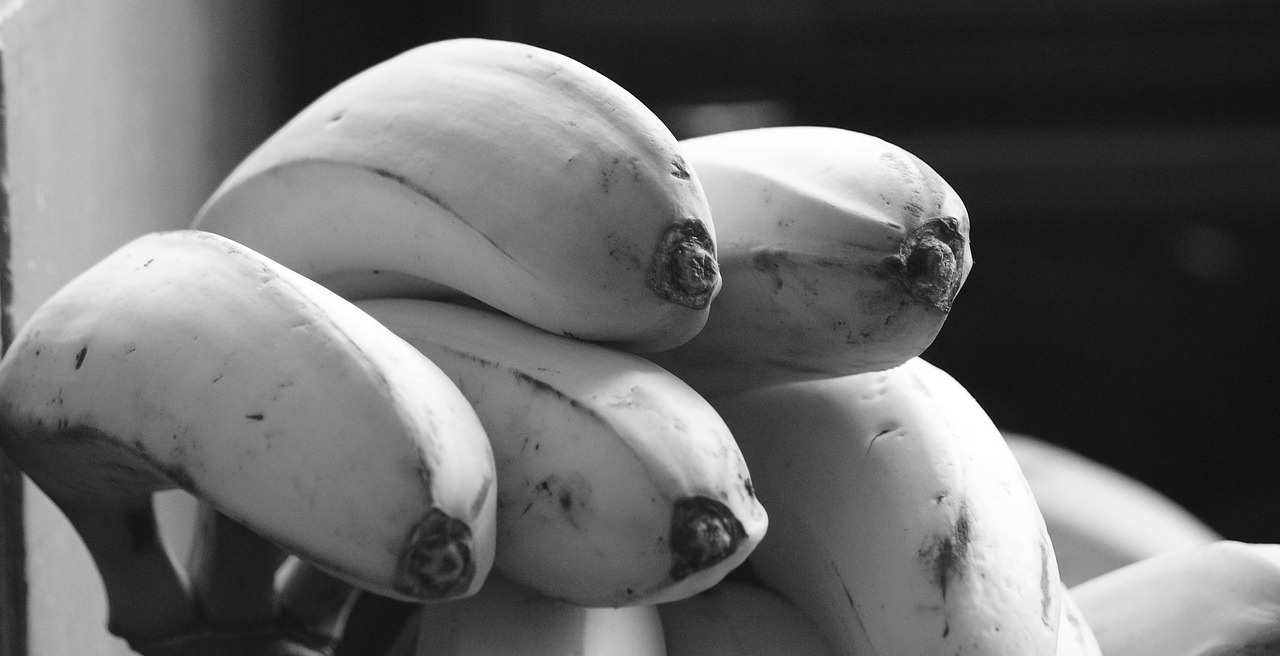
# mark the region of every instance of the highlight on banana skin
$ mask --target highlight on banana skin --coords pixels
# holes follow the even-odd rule
[[[0,448],[65,515],[91,555],[109,606],[101,622],[139,655],[338,655],[360,601],[384,596],[410,609],[377,656],[527,654],[601,656],[882,656],[892,654],[1003,656],[1211,656],[1280,653],[1280,546],[1232,542],[1151,489],[1075,454],[1000,429],[962,382],[922,357],[941,330],[973,268],[969,214],[958,193],[923,159],[876,135],[808,124],[744,129],[679,140],[640,99],[580,61],[519,42],[464,38],[423,44],[360,72],[323,93],[240,161],[183,228],[140,235],[67,282],[20,327],[0,362]],[[155,496],[173,490],[189,495],[196,507],[191,553],[174,557],[162,541]]]

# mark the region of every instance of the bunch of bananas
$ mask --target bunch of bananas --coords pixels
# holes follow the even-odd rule
[[[1008,439],[958,381],[920,357],[940,330],[972,266],[966,207],[930,166],[887,141],[849,130],[804,126],[750,129],[678,141],[646,106],[606,77],[559,53],[501,40],[458,39],[426,44],[367,69],[322,95],[248,156],[210,197],[188,229],[141,235],[68,283],[29,318],[0,363],[0,446],[65,513],[93,556],[109,599],[108,627],[140,654],[333,654],[358,595],[377,594],[417,604],[389,652],[406,655],[758,656],[1280,654],[1280,547],[1229,542],[1156,502],[1128,506],[1184,528],[1185,548],[1157,546],[1076,581],[1059,569],[1059,535],[1086,553],[1115,533],[1058,520],[1058,501],[1081,490],[1053,491],[1025,469],[1028,442]],[[181,488],[200,500],[196,543],[187,562],[176,563],[159,536],[152,495]]]

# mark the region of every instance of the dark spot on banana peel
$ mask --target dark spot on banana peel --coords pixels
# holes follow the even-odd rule
[[[469,513],[473,516],[479,516],[490,495],[490,490],[494,483],[493,477],[486,477],[484,482],[479,491],[476,495],[468,509]]]
[[[463,594],[470,586],[476,574],[470,527],[464,522],[451,517],[438,509],[433,509],[410,531],[400,554],[394,587],[399,592],[420,600],[435,600],[451,598]]]
[[[1047,626],[1051,625],[1050,611],[1052,606],[1053,596],[1052,578],[1050,575],[1050,560],[1047,538],[1043,536],[1040,545],[1041,567],[1040,587],[1042,595],[1041,606],[1042,604],[1042,620]]]
[[[705,224],[698,220],[688,219],[671,224],[663,233],[656,248],[649,270],[648,285],[660,298],[696,310],[705,309],[719,291],[721,280],[714,242]]]
[[[781,271],[783,267],[794,268],[795,264],[787,251],[771,247],[761,246],[752,249],[750,259],[752,268],[761,273],[767,274],[772,278],[774,290],[779,291],[784,287],[784,281]]]
[[[670,574],[672,579],[678,581],[723,561],[733,554],[746,538],[745,529],[729,508],[721,502],[702,496],[693,496],[677,501],[673,510],[669,544],[672,552],[673,562]]]
[[[883,262],[885,273],[899,280],[908,294],[914,299],[932,306],[942,312],[949,312],[962,283],[965,270],[965,236],[960,233],[958,220],[950,216],[928,220],[904,235],[897,254],[887,257]]]
[[[672,160],[672,168],[670,172],[673,177],[682,180],[686,180],[690,179],[691,175],[690,171],[685,162],[682,158],[677,157]]]
[[[962,503],[958,506],[956,518],[946,533],[929,536],[919,549],[917,554],[919,559],[929,572],[931,581],[941,594],[941,598],[945,601],[950,583],[954,578],[963,577],[968,564],[969,547],[971,542],[971,520],[966,506]]]

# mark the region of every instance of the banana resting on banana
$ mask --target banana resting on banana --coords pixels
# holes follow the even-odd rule
[[[751,128],[679,141],[649,108],[609,78],[562,54],[512,41],[464,38],[425,44],[364,70],[317,98],[233,168],[185,229],[140,235],[70,281],[26,320],[0,361],[0,447],[65,514],[94,560],[108,599],[107,627],[143,656],[245,654],[329,656],[340,646],[346,621],[363,595],[387,596],[415,606],[384,654],[639,656],[1074,656],[1280,654],[1280,547],[1227,542],[1175,506],[1123,481],[1000,430],[962,383],[921,357],[939,333],[973,265],[968,212],[955,190],[922,159],[878,137],[829,126]],[[160,537],[153,495],[176,488],[198,498],[194,545],[185,565],[175,562]],[[1146,535],[1080,513],[1079,487],[1045,477],[1046,462],[1089,482],[1091,507],[1123,507],[1177,539]]]

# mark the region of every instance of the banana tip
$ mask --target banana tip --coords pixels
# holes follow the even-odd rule
[[[676,503],[672,519],[670,543],[674,561],[671,572],[673,580],[680,580],[723,561],[730,557],[746,539],[746,532],[742,524],[728,507],[721,502],[702,496],[684,498]]]
[[[696,310],[701,310],[708,306],[719,290],[721,282],[714,241],[704,222],[693,219],[687,219],[672,224],[663,232],[649,273],[649,286],[663,299]]]
[[[476,573],[476,566],[472,546],[472,536],[469,526],[463,521],[450,517],[438,509],[434,509],[410,531],[400,555],[395,586],[397,591],[414,599],[435,600],[461,596],[469,589]]]
[[[886,260],[891,272],[901,280],[909,294],[914,298],[943,312],[949,312],[962,283],[966,267],[965,258],[965,236],[960,232],[958,219],[950,217],[942,217],[929,220],[907,233],[902,242],[898,253]]]

